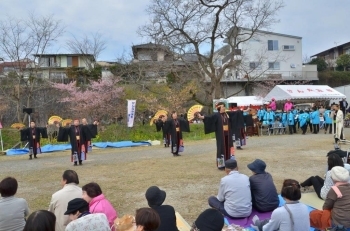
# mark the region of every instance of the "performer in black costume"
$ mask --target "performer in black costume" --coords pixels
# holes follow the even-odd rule
[[[202,119],[204,123],[205,134],[215,132],[217,149],[216,162],[218,169],[223,170],[225,161],[229,159],[234,155],[233,142],[233,134],[235,140],[241,139],[245,138],[242,135],[242,130],[244,127],[244,121],[243,112],[239,110],[235,111],[226,112],[225,104],[222,102],[218,102],[215,106],[218,112],[212,114],[208,116],[203,116],[197,113],[197,118]]]
[[[36,127],[35,121],[31,121],[30,124],[30,128],[27,128],[23,129],[20,131],[21,135],[21,141],[28,141],[29,143],[29,160],[33,159],[32,158],[32,155],[34,155],[34,158],[37,158],[37,154],[41,154],[40,138],[48,138],[47,132],[47,128],[45,127]]]
[[[169,147],[170,143],[170,134],[166,132],[166,127],[167,117],[166,115],[162,115],[158,118],[159,119],[154,122],[156,126],[156,128],[158,133],[161,129],[162,130],[164,143],[164,147]]]
[[[93,124],[89,124],[88,125],[86,117],[81,120],[83,126],[87,126],[89,133],[90,131],[89,137],[90,135],[90,140],[86,140],[85,143],[85,147],[87,147],[86,152],[87,153],[92,151],[92,146],[91,139],[93,139],[94,137],[95,139],[98,133],[97,126],[94,125],[98,125],[98,121],[99,120],[95,119]]]
[[[183,147],[183,139],[182,132],[190,132],[189,122],[181,118],[178,118],[177,115],[176,111],[172,111],[171,118],[165,122],[165,127],[164,125],[163,130],[164,128],[166,133],[170,134],[171,144],[171,154],[172,152],[174,157],[179,156],[180,156],[179,151],[180,147]]]

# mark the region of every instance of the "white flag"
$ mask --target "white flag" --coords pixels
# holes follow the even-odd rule
[[[136,107],[136,100],[126,100],[128,101],[127,110],[128,115],[127,124],[128,127],[133,127],[135,115]]]

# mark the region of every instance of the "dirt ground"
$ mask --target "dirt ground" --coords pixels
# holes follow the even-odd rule
[[[181,157],[174,157],[170,154],[170,150],[160,146],[113,149],[94,149],[82,166],[73,167],[70,161],[70,155],[68,151],[40,155],[38,159],[28,161],[28,156],[0,156],[0,178],[13,175],[19,182],[18,197],[23,197],[28,201],[31,211],[48,208],[52,193],[60,189],[60,182],[63,171],[67,169],[75,169],[79,176],[81,186],[92,181],[99,183],[103,192],[115,207],[120,215],[133,214],[137,208],[148,206],[144,194],[149,186],[156,185],[165,190],[167,194],[165,204],[171,204],[191,224],[201,212],[208,207],[207,202],[208,197],[217,194],[220,178],[224,176],[224,172],[217,170],[215,164],[215,140],[208,140],[185,142],[185,151]],[[246,165],[257,158],[263,159],[267,164],[267,171],[272,174],[278,191],[280,191],[282,181],[287,178],[293,178],[300,181],[311,175],[323,175],[326,169],[326,153],[333,149],[333,136],[322,132],[319,134],[295,135],[280,135],[256,137],[249,137],[243,150],[235,151],[240,171],[247,175],[251,174]],[[345,135],[349,137],[350,129],[345,129]],[[350,145],[343,145],[342,149],[348,149]]]

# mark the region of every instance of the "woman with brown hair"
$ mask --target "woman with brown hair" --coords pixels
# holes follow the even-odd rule
[[[136,231],[156,231],[160,224],[160,220],[159,216],[157,212],[151,208],[141,208],[136,211],[135,222],[136,220]]]

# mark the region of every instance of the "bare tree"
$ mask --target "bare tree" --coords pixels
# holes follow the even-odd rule
[[[102,34],[98,33],[93,33],[89,35],[85,34],[80,38],[78,38],[73,35],[72,36],[73,38],[67,41],[66,44],[69,50],[74,53],[84,55],[86,55],[86,61],[85,59],[86,64],[89,68],[93,68],[93,64],[98,58],[102,51],[103,52],[106,48],[106,42],[103,38]],[[88,55],[92,55],[94,60],[91,60],[91,57]]]
[[[308,64],[311,60],[309,56],[307,55],[309,54],[304,54],[303,57],[302,63],[304,64]]]
[[[169,46],[175,52],[183,55],[187,53],[194,54],[198,60],[198,66],[201,71],[200,80],[204,83],[207,77],[211,81],[206,91],[211,99],[222,97],[222,90],[221,81],[227,69],[241,65],[236,59],[236,51],[239,45],[253,38],[256,32],[264,28],[268,28],[278,21],[275,17],[277,13],[283,6],[283,2],[279,0],[220,0],[216,1],[208,0],[186,0],[182,1],[174,0],[152,0],[147,10],[152,20],[146,25],[139,28],[140,35],[149,37],[152,41]],[[216,51],[225,37],[232,53],[229,60],[219,68],[215,65]],[[241,31],[240,28],[247,28]]]
[[[6,20],[0,21],[0,52],[4,55],[4,59],[11,62],[11,71],[4,73],[5,77],[0,85],[1,90],[0,94],[7,99],[10,103],[11,108],[15,108],[16,117],[18,122],[24,122],[27,116],[22,114],[22,107],[33,107],[39,102],[35,102],[34,97],[45,84],[45,80],[40,77],[37,63],[40,58],[57,39],[64,32],[64,28],[59,20],[54,19],[52,15],[38,17],[31,13],[28,18],[12,18],[8,17]],[[32,57],[33,53],[38,56]]]

